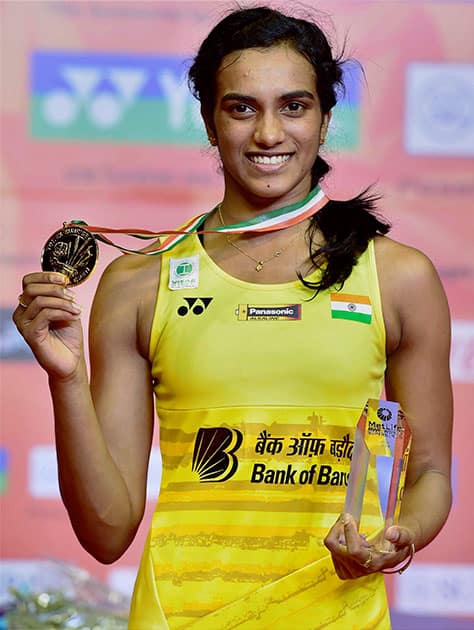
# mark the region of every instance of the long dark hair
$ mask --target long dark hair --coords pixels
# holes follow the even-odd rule
[[[216,76],[224,57],[233,52],[250,48],[267,48],[285,43],[304,56],[312,65],[316,74],[318,96],[320,101],[322,114],[326,114],[333,108],[344,89],[342,55],[334,56],[327,38],[318,25],[307,20],[289,16],[269,7],[261,6],[247,9],[239,9],[229,14],[216,25],[202,43],[188,74],[191,91],[200,102],[202,114],[208,124],[212,124],[216,90]],[[304,285],[318,292],[336,285],[341,287],[350,274],[360,254],[366,250],[369,240],[378,234],[386,234],[390,228],[390,224],[376,214],[376,204],[379,197],[371,194],[368,188],[355,198],[343,201],[332,200],[311,218],[308,234],[312,264],[323,271],[318,282],[311,282],[299,276]],[[312,169],[312,185],[314,188],[330,170],[329,164],[318,154]],[[318,231],[323,234],[325,243],[322,247],[316,243]]]

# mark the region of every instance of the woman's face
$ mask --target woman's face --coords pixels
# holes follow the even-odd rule
[[[321,115],[320,104],[316,89],[316,76],[312,66],[302,55],[286,45],[280,45],[265,49],[247,49],[230,54],[224,58],[216,77],[216,103],[212,122],[223,166],[227,196],[236,200],[240,197],[251,203],[261,204],[266,202],[284,205],[297,201],[308,194],[311,187],[311,170],[318,152],[321,138],[325,135],[329,117]]]

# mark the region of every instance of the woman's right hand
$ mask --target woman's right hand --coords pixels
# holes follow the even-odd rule
[[[74,301],[74,294],[67,285],[68,278],[60,273],[44,272],[27,274],[23,279],[23,290],[19,298],[19,303],[13,314],[13,320],[22,336],[30,347],[39,363],[52,378],[66,379],[72,377],[77,370],[83,355],[83,336],[80,318],[81,309]]]

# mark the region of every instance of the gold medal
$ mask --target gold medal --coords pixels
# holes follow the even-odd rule
[[[41,266],[43,271],[51,271],[65,274],[69,279],[69,285],[77,285],[85,281],[95,268],[98,258],[98,247],[95,237],[87,230],[78,226],[68,226],[57,231],[48,239],[43,249],[41,259]]]

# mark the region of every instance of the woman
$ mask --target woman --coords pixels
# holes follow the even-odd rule
[[[318,26],[262,7],[235,11],[217,25],[203,43],[190,71],[190,83],[199,101],[211,144],[219,150],[225,186],[222,202],[205,217],[203,234],[189,236],[161,257],[123,256],[111,263],[101,280],[90,317],[91,380],[90,387],[83,353],[80,310],[60,273],[27,274],[14,320],[48,375],[54,407],[61,493],[80,543],[99,561],[109,563],[118,559],[132,542],[144,512],[147,469],[153,429],[153,392],[157,399],[163,467],[162,488],[137,579],[130,618],[131,628],[258,628],[299,626],[303,628],[390,627],[382,573],[397,568],[434,538],[446,520],[450,505],[451,392],[448,366],[449,316],[445,296],[434,268],[424,254],[384,237],[389,227],[372,212],[374,199],[363,195],[345,202],[328,201],[317,185],[329,168],[318,153],[324,141],[343,72]],[[327,445],[334,440],[350,439],[367,398],[380,398],[384,381],[387,398],[399,402],[412,422],[413,441],[400,522],[385,533],[394,550],[382,554],[370,543],[380,525],[379,509],[372,510],[360,536],[352,515],[342,514],[350,457],[335,457]],[[336,315],[341,301],[364,305],[365,320]],[[254,231],[269,221],[278,222],[277,231]]]

